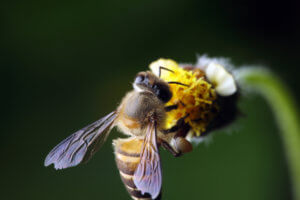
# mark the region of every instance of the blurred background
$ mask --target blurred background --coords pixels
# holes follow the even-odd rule
[[[296,3],[288,0],[280,3],[273,1],[198,1],[194,0],[138,1],[96,0],[76,1],[0,1],[0,55],[1,79],[4,92],[1,99],[2,105],[2,121],[0,138],[1,174],[1,197],[6,200],[98,199],[130,199],[120,179],[115,163],[111,140],[122,135],[114,130],[105,145],[88,164],[61,171],[55,171],[52,166],[48,168],[43,167],[44,158],[51,149],[68,135],[114,110],[125,93],[131,89],[131,83],[137,72],[146,70],[149,63],[161,57],[174,59],[180,62],[195,62],[197,53],[217,57],[229,57],[235,65],[256,64],[267,66],[277,73],[283,79],[299,101],[299,29],[298,10]],[[247,200],[292,199],[290,180],[279,132],[269,107],[259,96],[249,94],[241,99],[239,106],[245,115],[224,131],[215,132],[210,144],[201,144],[191,153],[179,158],[175,158],[165,151],[161,151],[163,170],[163,197],[168,200],[195,199],[243,199]]]

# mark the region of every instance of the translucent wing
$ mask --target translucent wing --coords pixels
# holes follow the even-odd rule
[[[62,169],[75,166],[81,163],[89,160],[105,141],[110,131],[112,125],[117,116],[116,112],[111,112],[111,113],[95,122],[74,133],[64,140],[51,150],[51,151],[46,157],[44,165],[48,166],[53,163],[56,170],[57,169]]]
[[[156,199],[160,193],[161,190],[162,180],[161,168],[159,152],[157,145],[156,134],[157,136],[156,124],[155,122],[148,124],[146,135],[143,143],[141,152],[140,161],[135,171],[133,180],[138,190],[143,194],[147,193],[151,195],[152,199]]]

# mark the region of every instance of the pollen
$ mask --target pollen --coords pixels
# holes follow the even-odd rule
[[[191,127],[193,136],[199,136],[206,131],[209,124],[214,118],[218,111],[218,106],[216,102],[217,96],[216,92],[212,84],[207,81],[205,77],[205,73],[201,69],[197,68],[187,67],[181,66],[176,62],[170,59],[160,59],[155,61],[150,64],[150,68],[154,74],[159,75],[160,73],[160,78],[168,82],[175,82],[181,84],[170,84],[170,88],[173,95],[170,101],[166,103],[166,107],[167,106],[177,105],[177,109],[174,109],[168,112],[167,113],[165,128],[169,129],[176,125],[177,121],[183,118],[185,122]],[[163,70],[159,71],[160,66],[169,70]]]

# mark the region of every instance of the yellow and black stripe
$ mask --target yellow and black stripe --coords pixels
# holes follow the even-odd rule
[[[130,138],[126,139],[118,139],[113,142],[115,149],[115,154],[117,166],[119,170],[120,174],[120,176],[127,190],[132,198],[132,199],[137,200],[151,200],[151,196],[149,194],[145,194],[143,195],[136,187],[133,180],[133,176],[136,169],[139,163],[140,159],[140,154],[143,141],[142,139],[134,138]],[[159,195],[159,197],[155,200],[159,200],[161,195]]]

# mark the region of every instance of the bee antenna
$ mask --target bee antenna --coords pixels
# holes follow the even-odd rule
[[[174,81],[170,81],[170,82],[167,83],[170,84],[176,84],[184,86],[189,87],[189,85],[178,82]]]
[[[159,69],[159,79],[161,76],[161,71],[162,69],[173,73],[175,72],[167,68],[160,66]]]

